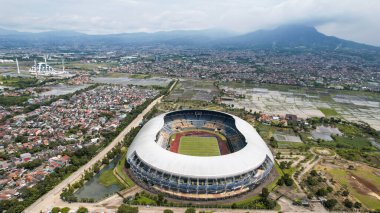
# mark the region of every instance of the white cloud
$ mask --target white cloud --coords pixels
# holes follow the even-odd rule
[[[316,26],[323,32],[332,35],[361,42],[380,45],[380,25],[375,21],[380,19],[380,0],[367,0],[363,1],[353,0],[233,0],[111,0],[22,0],[13,1],[0,0],[0,26],[7,28],[28,31],[63,30],[72,30],[95,34],[147,31],[151,32],[163,30],[220,28],[241,32],[246,32],[264,28],[271,28],[282,24],[295,23],[304,23]]]

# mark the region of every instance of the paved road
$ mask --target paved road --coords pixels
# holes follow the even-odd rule
[[[93,158],[86,164],[80,168],[59,184],[53,189],[40,198],[30,206],[23,211],[26,213],[34,213],[51,209],[56,204],[60,201],[60,194],[63,189],[67,187],[68,184],[71,184],[80,179],[80,178],[84,171],[89,169],[98,161],[103,159],[106,155],[109,152],[119,143],[123,140],[126,134],[133,128],[138,126],[143,120],[143,116],[147,114],[156,104],[160,102],[163,97],[163,95],[155,100],[141,113],[115,138],[112,142]]]

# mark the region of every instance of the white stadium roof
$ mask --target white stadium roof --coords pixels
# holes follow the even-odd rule
[[[157,134],[164,125],[164,118],[167,113],[155,117],[145,124],[135,138],[128,150],[127,157],[128,159],[135,151],[140,159],[151,167],[164,172],[177,175],[198,178],[212,178],[236,176],[253,170],[259,167],[265,160],[267,155],[274,163],[272,154],[266,144],[254,128],[247,122],[233,115],[231,115],[235,120],[235,124],[238,130],[244,135],[247,144],[240,151],[225,155],[208,157],[192,156],[175,153],[165,149],[158,145],[155,141]],[[217,112],[223,114],[227,113]]]

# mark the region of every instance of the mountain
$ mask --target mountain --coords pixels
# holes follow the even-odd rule
[[[170,46],[184,46],[190,48],[212,48],[235,49],[282,49],[325,50],[334,50],[363,51],[380,53],[380,48],[341,39],[331,36],[327,36],[319,32],[313,27],[298,25],[288,25],[269,30],[261,30],[241,35],[226,31],[220,30],[189,30],[165,31],[150,33],[141,32],[103,35],[91,35],[70,31],[55,31],[36,33],[26,33],[8,30],[0,29],[0,47],[29,47],[45,45],[48,46],[55,46],[59,45],[66,46],[110,46],[124,47],[133,46],[142,46],[146,45],[151,46],[163,45]]]
[[[9,30],[0,28],[0,36],[12,35],[19,34],[20,34],[20,32],[13,30]]]
[[[380,50],[380,48],[345,40],[332,36],[325,35],[319,32],[313,27],[298,25],[286,25],[270,30],[261,30],[230,38],[221,41],[219,45],[234,48],[292,48],[325,49],[329,49],[333,50],[340,49],[357,49]]]

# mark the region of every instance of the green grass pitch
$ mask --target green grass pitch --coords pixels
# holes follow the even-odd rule
[[[181,154],[195,156],[219,156],[220,154],[218,142],[216,138],[214,137],[209,137],[189,136],[184,136],[180,138],[179,151],[177,151]]]

